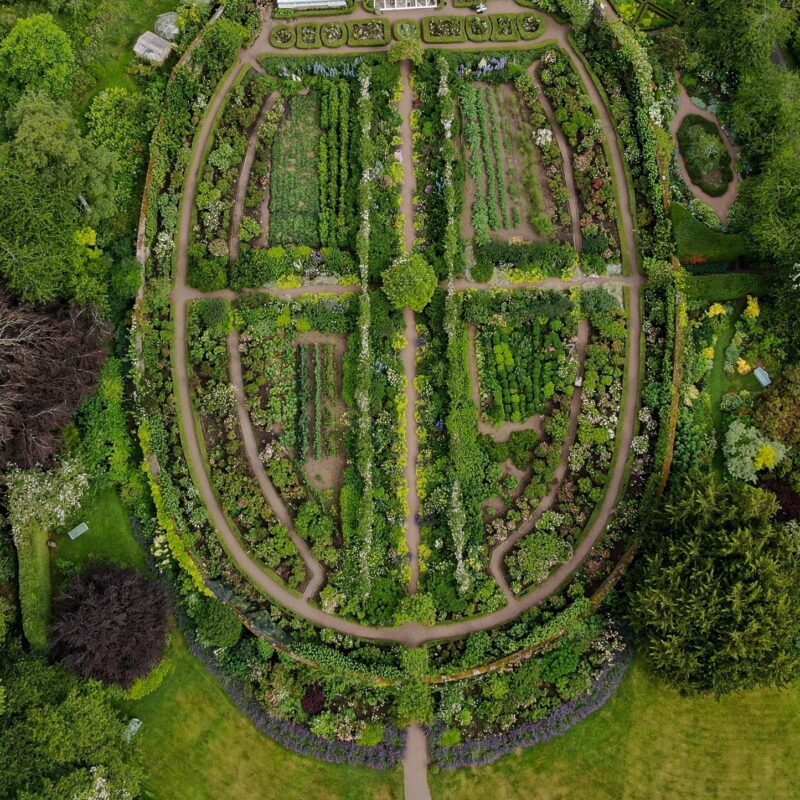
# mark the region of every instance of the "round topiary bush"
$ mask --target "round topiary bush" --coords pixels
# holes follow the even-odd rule
[[[436,288],[436,275],[433,269],[421,255],[417,253],[403,256],[395,261],[383,275],[383,291],[395,307],[399,309],[410,307],[415,311],[420,312],[430,301]]]
[[[243,626],[237,614],[230,606],[212,597],[202,596],[193,601],[190,607],[190,613],[197,627],[197,636],[201,643],[210,647],[231,647],[237,643],[241,635]]]

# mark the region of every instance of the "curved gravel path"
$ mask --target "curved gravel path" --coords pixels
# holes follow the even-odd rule
[[[248,185],[258,143],[259,135],[259,129],[266,116],[273,107],[279,96],[279,92],[272,92],[265,100],[248,136],[248,144],[245,156],[239,173],[232,212],[229,239],[229,259],[231,263],[238,259],[240,244],[240,228],[243,217]]]
[[[582,396],[582,386],[585,369],[586,353],[589,340],[589,325],[587,320],[582,320],[579,325],[576,343],[576,350],[578,361],[577,378],[580,385],[575,387],[569,403],[569,426],[562,447],[560,458],[549,491],[542,499],[532,514],[508,537],[491,550],[489,570],[508,601],[513,601],[516,596],[509,585],[503,565],[506,556],[519,540],[533,530],[537,522],[555,503],[568,470],[568,462],[569,454],[577,435]]]
[[[239,331],[232,331],[228,336],[229,374],[236,398],[237,413],[242,439],[250,467],[259,484],[262,493],[278,519],[283,524],[302,557],[308,573],[308,581],[303,594],[304,601],[316,597],[326,580],[326,572],[323,566],[313,555],[307,542],[297,534],[292,517],[282,498],[269,477],[259,455],[256,436],[247,405],[239,345]]]
[[[679,94],[679,105],[678,110],[671,124],[671,130],[677,147],[677,133],[681,124],[687,116],[696,115],[714,123],[719,131],[731,160],[733,178],[724,194],[718,197],[709,196],[702,188],[693,183],[688,173],[683,155],[679,153],[678,164],[679,173],[695,197],[713,208],[722,222],[727,222],[730,210],[738,196],[740,177],[737,168],[737,152],[728,135],[715,115],[706,109],[702,109],[693,104],[690,97],[682,83],[678,82]]]
[[[624,485],[627,459],[636,429],[641,366],[640,359],[641,324],[639,261],[635,240],[632,202],[626,182],[617,186],[623,235],[629,255],[625,265],[630,275],[626,278],[617,278],[627,286],[628,334],[626,353],[626,380],[615,458],[607,480],[604,496],[572,557],[556,569],[547,580],[523,596],[510,600],[504,608],[485,615],[433,626],[410,622],[394,627],[377,627],[360,624],[326,612],[289,589],[264,571],[249,555],[228,523],[205,468],[198,433],[194,424],[186,346],[186,310],[188,301],[202,295],[187,287],[188,243],[192,228],[192,213],[203,152],[222,104],[242,69],[250,65],[252,59],[270,51],[268,44],[270,23],[266,23],[254,46],[242,54],[223,80],[207,109],[199,126],[186,175],[180,210],[176,241],[175,287],[171,296],[173,304],[174,338],[172,351],[177,409],[181,420],[183,445],[196,486],[223,544],[239,568],[255,585],[275,602],[315,625],[371,640],[393,641],[410,646],[443,639],[456,638],[510,622],[557,591],[580,566],[604,531]],[[598,113],[607,138],[612,164],[617,175],[622,178],[626,173],[621,149],[610,116],[586,68],[569,41],[567,28],[548,19],[550,38],[558,42],[569,55]],[[520,10],[511,0],[493,0],[493,11]],[[321,291],[321,286],[292,290],[269,290],[273,294],[293,296],[304,291]],[[454,13],[472,13],[467,9],[453,9]],[[547,288],[544,281],[537,288]]]

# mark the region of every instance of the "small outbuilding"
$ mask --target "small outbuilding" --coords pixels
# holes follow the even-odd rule
[[[771,385],[772,380],[768,372],[762,367],[757,367],[753,372],[754,376],[762,387],[765,388]]]
[[[157,17],[155,27],[155,33],[159,36],[171,42],[175,40],[180,33],[180,29],[178,23],[178,13],[174,11],[170,11],[162,14]]]
[[[138,57],[151,63],[160,65],[166,61],[170,54],[172,47],[171,42],[151,31],[147,31],[139,36],[134,46],[134,52]]]

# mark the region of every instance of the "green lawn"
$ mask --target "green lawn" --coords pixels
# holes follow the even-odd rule
[[[163,685],[149,697],[127,704],[126,711],[146,723],[139,734],[147,772],[146,785],[152,800],[228,800],[307,800],[323,797],[343,800],[401,800],[403,779],[399,770],[391,773],[362,768],[333,766],[286,751],[264,735],[235,707],[217,681],[189,651],[177,630],[173,635],[170,656],[173,666]],[[114,488],[91,494],[56,538],[58,545],[53,557],[84,566],[92,555],[144,568],[144,555],[132,534],[129,518]],[[82,520],[89,524],[89,531],[73,542],[64,533]],[[59,578],[54,566],[54,578]]]
[[[761,296],[769,293],[773,287],[773,282],[771,276],[764,274],[742,273],[723,273],[704,275],[689,275],[686,279],[686,294],[688,298],[724,302],[741,298],[747,295]]]
[[[698,260],[711,263],[730,262],[735,263],[748,257],[748,250],[744,237],[738,234],[727,234],[713,230],[694,218],[686,207],[678,203],[672,203],[671,214],[679,259],[683,262]]]
[[[327,800],[399,800],[402,796],[402,776],[399,769],[391,773],[362,768],[331,765],[300,756],[284,749],[265,736],[234,706],[213,676],[187,650],[182,638],[176,633],[172,649],[174,669],[155,693],[130,705],[130,713],[145,722],[139,736],[147,769],[146,787],[150,797],[159,800],[224,800],[310,800],[323,797]]]
[[[145,565],[144,554],[132,534],[131,525],[128,513],[122,504],[115,489],[109,488],[87,496],[81,508],[71,516],[55,537],[58,547],[53,553],[54,560],[62,559],[72,562],[80,568],[84,568],[92,556],[124,564],[129,564],[143,569]],[[74,541],[67,538],[66,533],[81,522],[86,522],[90,529]]]
[[[21,531],[16,545],[19,575],[19,595],[24,633],[31,646],[40,650],[47,650],[47,630],[50,622],[51,604],[51,586],[49,570],[49,550],[47,546],[48,535],[46,530],[36,522],[32,522],[25,530]]]
[[[430,775],[433,800],[614,800],[788,800],[800,797],[796,755],[800,746],[800,686],[785,690],[765,690],[739,694],[716,701],[711,698],[684,698],[657,682],[637,661],[614,698],[594,716],[564,736],[545,745],[503,759],[488,767]]]

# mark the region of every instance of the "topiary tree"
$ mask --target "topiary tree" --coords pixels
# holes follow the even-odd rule
[[[57,599],[54,608],[54,620],[51,630],[51,645],[53,656],[78,675],[86,679],[97,679],[129,688],[135,680],[148,674],[162,659],[169,628],[169,611],[167,595],[161,587],[136,569],[107,564],[95,564],[76,577]]]
[[[196,624],[198,638],[203,645],[210,647],[231,647],[237,643],[242,633],[242,623],[233,608],[213,597],[202,596],[197,598],[191,603],[190,613]]]
[[[724,693],[765,685],[782,685],[794,679],[800,671],[800,553],[796,532],[774,520],[777,504],[773,494],[747,485],[707,478],[681,484],[656,514],[637,573],[631,603],[631,615],[652,666],[659,675],[682,691]]]
[[[419,313],[430,301],[436,288],[436,275],[433,269],[419,253],[405,255],[396,260],[383,274],[383,291],[396,309],[410,308]]]

